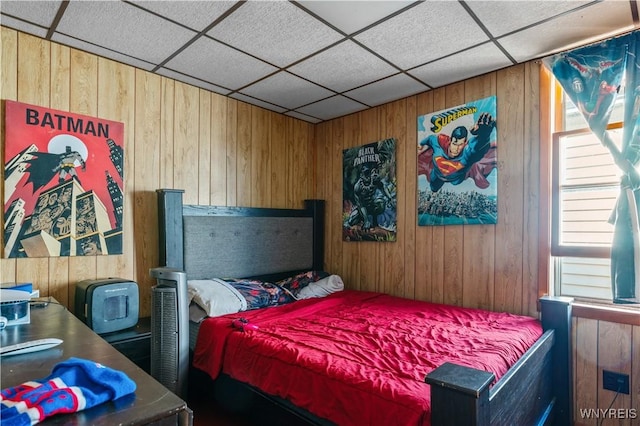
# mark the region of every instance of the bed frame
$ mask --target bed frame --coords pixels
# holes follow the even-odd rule
[[[163,267],[185,271],[187,279],[199,279],[217,277],[259,277],[266,280],[277,280],[302,271],[323,270],[324,224],[324,202],[320,200],[306,200],[304,209],[281,209],[182,205],[182,190],[160,189],[158,194],[160,245],[160,261]],[[494,384],[494,374],[453,364],[444,364],[429,374],[424,380],[431,386],[431,422],[433,426],[448,425],[568,425],[573,424],[571,362],[571,298],[543,297],[540,301],[541,318],[544,334],[502,378]],[[291,412],[309,424],[327,424],[327,422],[278,398],[262,394],[267,399]],[[262,392],[250,387],[252,392]]]

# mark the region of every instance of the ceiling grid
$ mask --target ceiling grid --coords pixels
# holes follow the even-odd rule
[[[635,0],[546,0],[323,1],[317,0],[285,1],[208,1],[30,0],[1,0],[0,5],[0,25],[24,32],[168,77],[236,99],[313,123],[317,123],[500,69],[637,29],[638,6]]]

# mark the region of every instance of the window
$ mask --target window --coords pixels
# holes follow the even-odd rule
[[[552,134],[551,229],[551,263],[555,294],[577,297],[611,300],[610,248],[613,237],[613,226],[608,221],[617,199],[621,174],[609,151],[589,129],[586,122],[578,110],[563,93],[555,105],[561,112],[554,127],[558,130]],[[623,94],[619,93],[615,106],[608,131],[620,148],[622,136]],[[558,85],[556,93],[562,93]]]

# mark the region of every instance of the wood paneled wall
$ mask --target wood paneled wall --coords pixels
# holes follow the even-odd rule
[[[301,207],[303,198],[327,199],[326,269],[341,275],[350,288],[382,291],[410,298],[536,315],[535,302],[538,296],[538,247],[540,198],[539,103],[540,67],[535,63],[522,64],[317,125],[313,125],[137,69],[1,27],[0,98],[125,122],[125,254],[118,256],[24,259],[0,259],[0,282],[30,281],[45,295],[51,295],[72,309],[76,281],[113,276],[136,280],[140,286],[142,315],[149,314],[151,280],[147,271],[158,264],[156,188],[183,188],[186,203],[276,207]],[[416,177],[417,116],[491,95],[497,95],[498,118],[498,225],[419,227],[416,223],[417,182]],[[393,243],[345,242],[341,240],[342,150],[389,137],[397,138],[398,216],[398,241]],[[596,425],[599,421],[580,419],[579,408],[608,408],[614,393],[602,390],[602,368],[630,374],[633,397],[618,397],[613,407],[640,407],[640,327],[582,318],[574,319],[574,389],[577,424]],[[0,126],[4,126],[4,106],[2,102]],[[621,424],[640,424],[637,420],[623,420]],[[4,154],[4,137],[0,150]]]
[[[573,318],[573,343],[574,353],[573,357],[574,375],[574,417],[576,426],[640,425],[640,326],[586,318]],[[620,394],[616,396],[616,392],[603,389],[603,369],[630,375],[630,395]],[[607,414],[603,413],[597,419],[593,414],[593,409],[616,410]]]
[[[381,291],[410,298],[533,315],[537,315],[538,282],[547,280],[538,273],[538,242],[546,212],[540,212],[540,183],[549,182],[540,173],[540,100],[544,95],[539,92],[541,73],[539,64],[530,62],[394,102],[363,112],[319,124],[316,129],[316,155],[318,159],[317,197],[328,199],[326,261],[328,270],[339,272],[349,287],[365,290]],[[422,115],[492,95],[497,95],[498,159],[498,223],[493,225],[417,227],[416,207],[417,197],[417,116]],[[363,242],[342,242],[341,236],[342,182],[342,150],[391,137],[397,138],[398,218],[398,242],[385,243]],[[584,318],[573,318],[574,417],[577,425],[600,425],[603,419],[585,418],[580,409],[608,409],[616,393],[602,389],[602,369],[630,374],[632,396],[619,395],[612,408],[637,408],[638,419],[610,419],[601,424],[640,425],[640,327]]]
[[[317,178],[317,197],[328,200],[326,259],[328,269],[340,273],[350,287],[366,290],[375,290],[416,299],[535,315],[538,292],[537,252],[539,189],[539,64],[527,63],[499,71],[393,102],[359,113],[319,124],[316,131],[316,154],[319,171]],[[443,226],[417,226],[417,116],[493,95],[497,96],[498,174],[498,225]],[[396,138],[398,218],[397,242],[342,242],[341,237],[342,185],[342,150],[387,138]]]
[[[75,285],[79,280],[112,277],[136,280],[140,286],[142,315],[150,315],[150,288],[154,283],[148,276],[148,269],[158,265],[157,206],[155,190],[159,188],[179,188],[185,190],[185,203],[270,207],[302,207],[304,198],[312,198],[314,165],[311,157],[314,128],[312,124],[272,112],[106,59],[2,27],[1,34],[0,96],[2,100],[11,100],[123,122],[125,130],[125,175],[124,254],[115,256],[0,259],[0,282],[32,282],[43,296],[51,295],[72,310]],[[4,128],[0,150],[4,156]],[[4,101],[1,122],[4,127]]]

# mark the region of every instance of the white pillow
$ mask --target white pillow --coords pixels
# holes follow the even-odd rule
[[[344,283],[340,276],[336,275],[330,275],[330,276],[315,282],[309,284],[298,292],[297,297],[299,299],[304,299],[316,297],[323,297],[335,292],[344,290]]]
[[[207,315],[213,317],[231,313],[234,313],[246,310],[247,306],[245,298],[234,288],[223,280],[214,278],[210,280],[187,280],[189,303],[194,302],[203,309]]]
[[[190,303],[189,306],[189,319],[190,321],[195,323],[199,323],[203,320],[209,316],[207,314],[198,304],[194,303]]]

